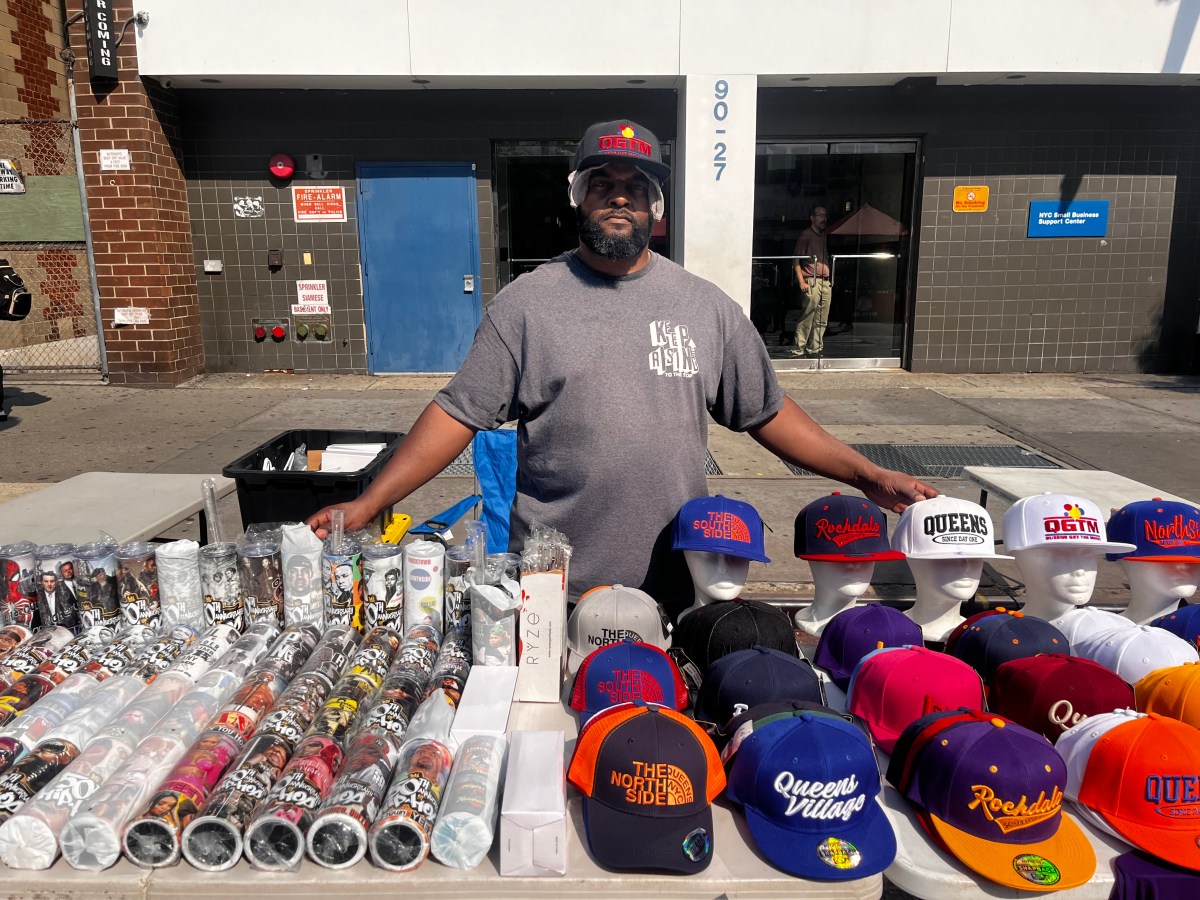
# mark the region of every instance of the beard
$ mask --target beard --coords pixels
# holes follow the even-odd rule
[[[600,257],[611,260],[630,259],[637,257],[648,247],[651,234],[651,227],[648,216],[643,224],[631,213],[632,230],[626,234],[612,234],[605,231],[602,223],[604,217],[594,220],[586,216],[582,210],[576,209],[580,241]]]

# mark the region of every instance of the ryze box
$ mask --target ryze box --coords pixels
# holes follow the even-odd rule
[[[500,825],[500,875],[505,876],[542,876],[563,875],[566,871],[566,805],[564,771],[564,733],[560,731],[518,731],[511,734]]]
[[[520,649],[519,670],[515,699],[519,701],[548,702],[559,702],[561,696],[566,614],[567,572],[565,566],[563,570],[521,574],[522,605],[519,622]]]

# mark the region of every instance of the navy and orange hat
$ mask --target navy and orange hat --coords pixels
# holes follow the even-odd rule
[[[630,120],[616,120],[593,124],[587,129],[576,150],[573,170],[579,172],[613,162],[620,162],[632,164],[663,182],[671,175],[671,168],[662,161],[661,143],[652,131]]]
[[[659,704],[682,710],[688,705],[688,692],[681,673],[672,659],[662,649],[627,638],[619,642],[600,647],[585,658],[576,675],[570,698],[570,707],[580,713],[581,723],[586,723],[591,717],[608,708],[623,703],[640,701]]]
[[[797,558],[822,561],[843,562],[904,560],[904,553],[892,549],[888,541],[886,516],[876,504],[866,498],[835,493],[813,501],[800,510],[794,522],[794,551]]]
[[[583,795],[583,811],[586,839],[593,859],[609,869],[663,871],[688,874],[704,870],[712,860],[714,843],[711,803],[723,791],[727,778],[713,742],[694,721],[664,706],[628,704],[595,717],[580,733],[568,771],[568,779]]]
[[[974,668],[986,682],[990,682],[997,668],[1002,664],[1011,660],[1052,653],[1067,654],[1071,648],[1065,636],[1048,621],[1013,611],[1004,615],[982,617],[956,638],[951,654]]]
[[[749,503],[718,495],[695,498],[684,503],[677,513],[672,526],[672,549],[720,553],[766,563],[771,562],[765,553],[764,525],[756,509]]]

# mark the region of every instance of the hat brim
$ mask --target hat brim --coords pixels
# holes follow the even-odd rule
[[[646,173],[652,175],[662,182],[668,179],[671,174],[671,168],[663,163],[647,159],[643,156],[631,154],[627,155],[610,153],[606,154],[593,153],[578,161],[575,170],[581,172],[589,168],[598,167],[613,163],[621,163],[632,165]]]
[[[1116,542],[1092,542],[1084,540],[1064,540],[1060,541],[1050,541],[1035,543],[1020,547],[1004,544],[1011,550],[1035,550],[1048,548],[1089,549],[1098,554],[1123,554],[1136,550],[1136,545]],[[1200,558],[1196,558],[1199,563]]]
[[[711,808],[707,806],[695,813],[676,816],[667,815],[645,816],[615,810],[586,795],[583,799],[584,826],[589,850],[597,863],[606,868],[621,870],[669,871],[688,874],[705,870],[713,857],[715,839]],[[701,829],[708,835],[709,851],[700,860],[691,860],[683,850],[689,837]]]
[[[975,836],[953,826],[926,811],[928,822],[946,847],[964,865],[993,882],[1015,889],[1030,891],[1056,891],[1083,885],[1091,879],[1096,869],[1095,853],[1087,837],[1074,820],[1064,813],[1060,815],[1060,824],[1055,834],[1047,840],[1029,843],[1003,843]],[[1036,880],[1019,874],[1016,864],[1021,857],[1031,857],[1030,862],[1035,865],[1039,859],[1052,867],[1045,872],[1057,871],[1057,878],[1040,883]]]
[[[674,542],[671,549],[680,551],[691,550],[701,552],[722,554],[764,563],[772,562],[764,553],[751,551],[741,544],[728,544],[711,541],[707,541],[702,545],[687,541]]]
[[[1141,562],[1151,563],[1156,562],[1164,562],[1200,564],[1200,555],[1155,555],[1151,556],[1143,555],[1135,556],[1131,555],[1115,556],[1118,561]]]
[[[837,553],[833,554],[797,554],[797,558],[806,560],[839,562],[884,561],[897,561],[907,558],[903,552],[896,550],[888,550],[862,554]]]
[[[867,877],[882,872],[894,861],[897,850],[896,836],[877,798],[871,798],[858,821],[852,827],[833,821],[828,831],[817,834],[783,828],[751,807],[743,807],[749,829],[759,850],[773,866],[791,875],[811,879],[844,881]],[[819,848],[832,838],[848,844],[841,854],[826,852],[830,859],[826,862]],[[859,860],[853,863],[855,850]]]
[[[931,552],[919,552],[906,554],[906,559],[927,559],[931,560],[946,559],[1010,560],[1015,558],[1010,555],[991,553],[979,553],[960,551],[933,551]]]
[[[1156,828],[1133,822],[1096,810],[1091,810],[1104,819],[1126,842],[1157,857],[1179,866],[1194,870],[1200,869],[1200,846],[1198,846],[1194,822],[1187,823],[1192,826],[1185,831],[1166,828]]]

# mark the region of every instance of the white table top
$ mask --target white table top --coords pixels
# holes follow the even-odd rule
[[[27,540],[40,544],[63,542],[83,543],[100,539],[102,530],[123,544],[154,537],[204,508],[201,487],[204,479],[212,477],[216,481],[218,498],[235,491],[236,481],[218,475],[88,472],[21,496],[0,505],[0,545]]]
[[[1112,510],[1120,508],[1131,502],[1156,498],[1193,502],[1118,474],[1102,470],[1036,469],[1012,467],[965,466],[962,471],[962,478],[1009,503],[1021,498],[1046,492],[1075,494],[1096,503],[1106,515]]]

